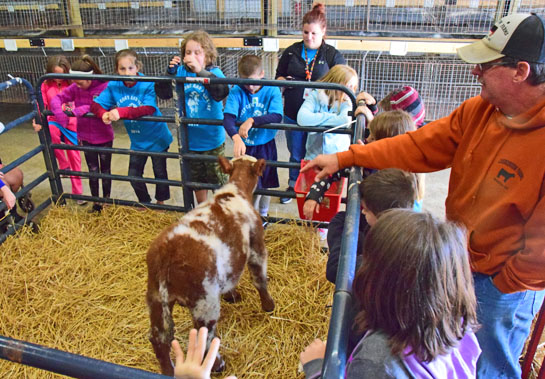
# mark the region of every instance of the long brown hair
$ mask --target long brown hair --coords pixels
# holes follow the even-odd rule
[[[407,348],[420,359],[429,362],[439,355],[447,353],[467,332],[476,326],[476,301],[468,257],[465,231],[452,222],[442,222],[425,212],[419,213],[404,209],[393,209],[384,212],[367,234],[363,252],[363,263],[355,277],[353,289],[362,309],[356,316],[355,323],[359,330],[380,330],[387,335],[392,354],[399,355]]]
[[[72,69],[76,71],[78,71],[87,72],[92,70],[94,75],[95,74],[102,74],[101,70],[95,61],[89,55],[85,54],[79,59],[72,63]]]
[[[182,42],[180,47],[181,51],[181,57],[183,61],[185,54],[185,49],[188,41],[192,40],[200,44],[205,54],[205,58],[206,60],[205,65],[214,64],[218,56],[217,50],[210,35],[206,31],[202,30],[198,30],[193,32],[186,36]]]

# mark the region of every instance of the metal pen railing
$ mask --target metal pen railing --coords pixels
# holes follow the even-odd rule
[[[52,198],[58,200],[69,198],[108,202],[124,205],[141,205],[134,201],[123,199],[107,199],[91,196],[64,194],[60,176],[65,175],[85,177],[107,178],[120,181],[129,181],[133,180],[148,183],[161,183],[186,188],[190,191],[201,188],[214,189],[219,186],[203,183],[187,181],[189,177],[188,167],[184,162],[197,159],[215,161],[218,157],[193,154],[187,148],[187,128],[189,123],[221,123],[221,120],[208,120],[187,118],[183,117],[185,106],[183,94],[180,90],[183,84],[196,82],[195,78],[185,78],[97,75],[82,75],[48,74],[41,78],[38,84],[38,103],[40,107],[39,122],[44,126],[39,134],[42,146],[29,153],[34,155],[43,152],[46,159],[48,172],[37,179],[42,181],[49,177],[51,184]],[[179,152],[160,153],[117,148],[108,148],[52,144],[47,124],[40,90],[42,81],[53,78],[72,79],[151,81],[169,81],[177,88],[178,97],[177,101]],[[337,283],[333,299],[332,315],[329,328],[327,349],[323,369],[323,378],[337,378],[343,375],[346,363],[348,333],[352,319],[352,282],[354,277],[359,218],[359,195],[357,183],[361,180],[361,170],[352,167],[349,182],[346,223],[341,250]],[[66,170],[58,170],[52,149],[106,152],[114,154],[144,154],[181,160],[182,180],[164,180]],[[0,358],[75,377],[134,378],[158,378],[162,376],[41,346],[0,336]],[[352,102],[354,111],[356,107],[356,100],[354,94],[344,86],[326,83],[225,78],[211,78],[209,84],[257,84],[282,87],[287,86],[313,88],[326,88],[345,92]],[[364,125],[363,116],[359,116],[355,127],[334,131],[343,134],[351,134],[352,142],[356,142],[363,135]],[[324,131],[329,128],[311,127],[303,127],[285,124],[270,124],[259,127],[286,130]],[[185,193],[183,207],[151,204],[152,208],[187,211],[193,204]],[[295,195],[284,191],[259,190],[255,193],[276,196]],[[273,161],[269,161],[270,165],[283,168],[298,167],[296,163]],[[155,121],[159,120],[173,122],[177,118],[145,116],[139,120]],[[28,159],[24,156],[16,160],[7,167],[11,169]],[[51,203],[50,199],[36,208],[36,215]],[[280,219],[269,218],[272,223]],[[28,187],[33,189],[34,181]],[[89,113],[86,117],[95,117]]]
[[[14,86],[21,85],[25,86],[28,93],[29,102],[32,110],[28,113],[6,124],[0,123],[0,134],[8,132],[14,128],[34,118],[38,115],[38,106],[34,90],[31,84],[27,80],[20,78],[13,78],[0,84],[0,92]],[[41,140],[42,144],[27,152],[2,168],[2,172],[5,174],[37,155],[43,152],[47,167],[51,160],[51,156],[45,150],[43,141]],[[11,228],[6,228],[6,232],[0,235],[0,243],[30,220],[50,205],[51,199],[48,198],[29,213],[27,217],[13,223]],[[16,199],[18,200],[28,195],[31,190],[50,177],[47,172],[42,174],[30,183],[29,183],[15,193]],[[4,212],[7,208],[3,202],[0,202],[0,212]]]

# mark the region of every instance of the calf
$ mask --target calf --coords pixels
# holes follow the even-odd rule
[[[274,302],[267,290],[267,252],[264,242],[264,232],[261,219],[252,204],[252,195],[265,166],[265,161],[245,156],[229,161],[223,157],[218,158],[222,170],[230,176],[229,182],[215,193],[213,198],[203,203],[183,216],[181,220],[163,230],[151,245],[147,253],[148,279],[147,302],[149,308],[151,325],[150,339],[163,374],[173,376],[173,367],[170,358],[170,344],[174,337],[174,326],[171,313],[175,303],[189,307],[195,328],[208,327],[207,349],[215,334],[216,324],[220,314],[220,298],[223,294],[226,300],[236,301],[240,298],[236,286],[247,262],[254,284],[259,293],[262,309],[268,312],[274,310]],[[219,353],[214,366],[215,371],[223,371],[224,363]]]

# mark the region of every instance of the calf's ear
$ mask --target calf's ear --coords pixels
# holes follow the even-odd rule
[[[266,165],[266,163],[264,159],[259,159],[258,161],[253,164],[253,170],[256,174],[258,176],[262,176]]]
[[[218,159],[219,164],[223,172],[229,175],[231,175],[233,168],[230,161],[226,158],[222,156],[219,156]]]

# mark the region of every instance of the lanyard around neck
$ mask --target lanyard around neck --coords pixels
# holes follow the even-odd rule
[[[315,63],[319,52],[319,47],[316,52],[316,53],[310,63],[308,60],[307,51],[303,43],[304,54],[305,58],[305,65],[306,63],[305,69],[306,79],[307,81],[311,81],[311,79]],[[309,63],[311,64],[309,70]]]

